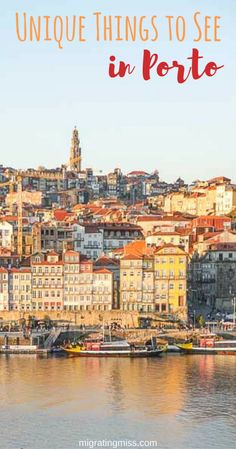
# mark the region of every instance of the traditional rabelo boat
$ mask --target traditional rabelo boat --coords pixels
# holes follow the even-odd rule
[[[201,335],[196,345],[191,341],[187,341],[181,344],[175,345],[183,352],[189,354],[209,354],[232,355],[236,355],[236,340],[228,340],[220,339],[214,334],[209,335]]]
[[[129,343],[125,340],[113,341],[94,341],[88,340],[83,342],[73,343],[63,347],[63,350],[69,354],[76,356],[83,357],[92,357],[96,356],[101,357],[128,357],[132,358],[137,357],[154,357],[158,356],[167,350],[167,345],[157,345],[155,340],[152,340],[151,345],[146,345],[142,347],[137,347],[134,345]]]

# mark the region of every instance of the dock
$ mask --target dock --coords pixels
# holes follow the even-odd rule
[[[0,348],[0,353],[3,354],[47,354],[51,352],[51,349],[41,348],[35,345],[2,345]]]

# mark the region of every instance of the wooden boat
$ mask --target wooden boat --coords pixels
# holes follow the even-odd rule
[[[130,344],[127,341],[124,340],[120,341],[100,342],[101,341],[94,342],[88,341],[81,344],[70,345],[62,348],[64,351],[75,356],[84,357],[95,357],[93,356],[102,357],[128,357],[132,358],[137,357],[153,357],[158,356],[167,350],[167,345],[161,345],[155,346],[155,345],[140,347],[136,347]]]
[[[220,340],[213,336],[206,336],[201,338],[200,339],[198,345],[194,345],[193,342],[188,341],[184,343],[176,345],[182,352],[190,354],[209,354],[232,355],[236,355],[236,340]]]

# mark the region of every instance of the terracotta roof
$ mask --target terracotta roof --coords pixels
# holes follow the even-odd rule
[[[94,269],[94,273],[97,274],[111,274],[113,273],[109,270],[105,268],[101,268],[97,269]]]
[[[141,255],[133,254],[128,254],[130,255],[125,255],[120,259],[123,260],[142,260],[142,256]]]
[[[216,237],[222,233],[221,231],[216,231],[218,232],[208,232],[203,234],[204,241],[205,240],[206,240]],[[201,237],[201,234],[200,235]]]
[[[229,182],[232,180],[228,178],[223,176],[218,176],[220,177],[216,177],[209,180],[208,181],[209,185],[210,183],[221,182]]]
[[[53,250],[50,251],[49,252],[48,250],[47,255],[52,256],[59,256],[59,254]]]
[[[221,242],[217,242],[219,243],[214,243],[211,247],[210,245],[210,250],[215,251],[219,251],[217,250],[224,251],[236,251],[236,242],[226,242],[228,243]]]
[[[180,233],[175,231],[171,232],[158,231],[160,232],[156,232],[150,235],[151,236],[169,236],[173,235],[180,236]]]
[[[124,256],[136,256],[140,257],[152,255],[154,253],[155,247],[153,247],[147,246],[146,241],[144,240],[139,240],[131,242],[125,246],[124,247]]]
[[[51,262],[47,261],[37,262],[33,261],[35,262],[32,262],[32,265],[36,265],[38,266],[43,265],[43,266],[47,265],[51,266],[64,265],[64,262],[60,261],[56,262]]]
[[[95,263],[96,266],[101,265],[99,266],[110,265],[114,265],[119,266],[119,262],[116,261],[118,260],[115,260],[106,256],[102,256],[98,258]]]
[[[155,216],[150,215],[146,216],[138,216],[137,219],[138,222],[147,221],[184,221],[188,221],[186,222],[192,221],[192,218],[189,217],[187,218],[183,216]]]
[[[24,273],[22,274],[27,273],[31,273],[31,269],[29,268],[16,268],[14,267],[9,270],[12,273],[21,273],[19,274]]]
[[[17,216],[9,215],[5,215],[7,216],[1,216],[0,219],[2,221],[17,221]]]
[[[138,171],[132,171],[127,174],[127,176],[143,176],[148,175],[148,173],[144,171],[140,171],[142,170]]]
[[[80,255],[80,253],[76,251],[72,250],[66,250],[64,254],[67,255]]]
[[[124,247],[120,247],[122,248],[118,248],[112,251],[113,254],[119,254],[124,252]]]
[[[175,255],[173,254],[185,255],[187,256],[188,255],[183,249],[178,246],[174,245],[170,243],[166,244],[165,244],[161,246],[156,249],[155,254],[163,251],[164,249],[169,248],[175,249],[180,251],[180,254],[177,250],[176,253],[171,253],[173,252],[168,253],[171,255],[171,254]]]

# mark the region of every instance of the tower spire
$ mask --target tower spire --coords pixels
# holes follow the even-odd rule
[[[81,170],[81,152],[79,134],[77,129],[75,125],[72,134],[71,142],[70,153],[69,166],[70,170],[78,172],[82,171]]]

